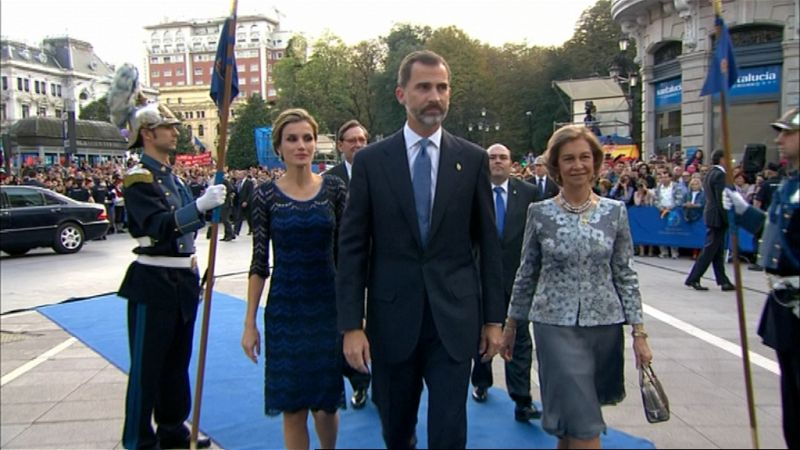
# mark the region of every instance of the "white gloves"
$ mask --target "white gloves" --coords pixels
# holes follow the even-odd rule
[[[745,199],[743,198],[741,194],[729,188],[725,188],[723,192],[722,199],[722,205],[725,210],[729,210],[733,207],[736,214],[742,214],[746,211],[749,206]]]
[[[204,213],[223,204],[226,199],[226,187],[222,184],[209,186],[206,190],[205,193],[196,200],[196,207],[200,213]]]

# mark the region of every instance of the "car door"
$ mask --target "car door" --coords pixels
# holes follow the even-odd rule
[[[59,205],[47,205],[44,196],[40,190],[33,188],[21,186],[7,186],[4,190],[6,204],[8,208],[3,210],[4,223],[2,227],[2,235],[4,242],[4,246],[13,244],[14,247],[25,247],[48,246],[52,244],[59,213]]]

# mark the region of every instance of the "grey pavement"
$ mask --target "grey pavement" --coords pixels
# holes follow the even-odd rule
[[[91,241],[76,255],[56,255],[50,250],[37,250],[23,257],[0,257],[0,353],[0,448],[87,448],[108,449],[120,447],[126,375],[33,309],[11,314],[6,313],[80,297],[88,297],[115,291],[132,256],[130,250],[135,244],[127,235],[111,235],[107,241]],[[751,442],[741,358],[735,354],[739,341],[735,295],[715,289],[711,269],[702,283],[711,288],[710,292],[695,292],[682,284],[693,262],[689,259],[669,260],[638,257],[636,264],[646,310],[645,321],[654,355],[654,368],[669,395],[672,415],[667,423],[648,424],[644,417],[629,336],[626,342],[626,399],[616,406],[604,407],[604,417],[609,426],[653,441],[658,448],[748,448]],[[780,425],[780,397],[776,358],[772,350],[762,345],[755,331],[764,299],[765,285],[763,274],[746,270],[743,264],[744,293],[750,350],[760,365],[751,364],[761,448],[785,448]],[[244,299],[251,247],[249,237],[243,235],[233,242],[219,242],[216,290]],[[498,388],[503,388],[503,365],[496,357],[493,367]],[[207,259],[208,243],[202,234],[197,240],[201,262]],[[533,397],[539,399],[536,371],[532,372]],[[490,395],[506,395],[500,389],[490,389]],[[732,267],[728,265],[729,278],[733,279]],[[45,354],[56,347],[61,351]]]

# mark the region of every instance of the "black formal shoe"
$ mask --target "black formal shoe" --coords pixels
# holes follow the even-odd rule
[[[187,438],[173,440],[164,438],[159,440],[159,447],[162,449],[190,449],[190,437],[185,437]],[[203,449],[211,447],[211,440],[207,437],[202,437],[198,436],[197,443],[197,449]]]
[[[538,410],[535,405],[531,403],[532,404],[516,404],[514,414],[515,420],[519,422],[527,422],[531,420],[541,418],[541,411]]]
[[[722,291],[733,291],[735,290],[735,286],[732,284],[728,282],[729,283],[723,283],[720,287]]]
[[[227,242],[230,241],[234,240],[230,237],[224,237],[220,240],[223,241]]]
[[[353,395],[351,398],[351,403],[354,409],[361,409],[365,406],[368,396],[367,388],[361,388],[355,390]]]
[[[763,267],[756,263],[755,263],[748,265],[748,270],[755,271],[759,271],[759,272],[764,270]]]
[[[472,397],[476,402],[481,403],[485,402],[486,401],[488,397],[488,393],[487,388],[479,387],[475,387],[472,393]]]
[[[701,285],[700,285],[699,281],[691,282],[686,281],[688,282],[685,282],[685,285],[691,287],[696,290],[699,291],[707,291],[710,289]]]

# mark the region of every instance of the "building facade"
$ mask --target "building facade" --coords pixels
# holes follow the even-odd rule
[[[210,97],[208,85],[186,85],[164,88],[160,92],[159,101],[165,104],[175,113],[180,115],[183,123],[190,133],[194,144],[199,143],[204,147],[215,152],[218,143],[219,127],[219,118],[217,108]]]
[[[48,117],[63,118],[64,113],[71,111],[77,116],[83,106],[100,98],[107,93],[114,68],[96,56],[90,43],[66,37],[45,39],[39,47],[11,40],[0,40],[0,74],[2,82],[0,94],[0,125],[4,130],[17,120],[29,117]]]
[[[218,41],[225,17],[207,20],[173,21],[144,27],[148,34],[147,49],[146,77],[148,84],[164,93],[174,88],[189,86],[203,86],[208,90],[211,80]],[[274,83],[273,64],[283,57],[291,33],[280,30],[278,21],[262,15],[246,15],[237,18],[236,42],[235,50],[239,80],[240,98],[244,99],[256,93],[268,101],[274,101],[277,94]]]
[[[722,148],[722,140],[719,96],[699,96],[711,61],[714,43],[714,12],[711,2],[706,0],[612,0],[612,17],[637,44],[637,62],[642,69],[642,136],[643,156],[670,155],[680,150],[690,154],[695,148],[703,151],[708,162],[711,151]],[[800,104],[800,69],[799,0],[723,0],[723,17],[730,30],[740,77],[729,93],[729,124],[731,149],[735,162],[742,161],[748,148],[766,150],[767,161],[776,159],[774,133],[767,123],[780,115],[782,111]]]

